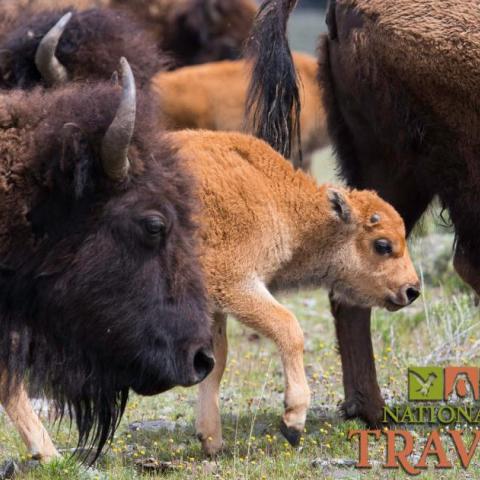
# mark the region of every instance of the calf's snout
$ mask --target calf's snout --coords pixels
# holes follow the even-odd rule
[[[390,296],[389,301],[395,306],[399,308],[407,306],[414,302],[418,298],[420,294],[420,286],[417,282],[417,284],[407,284],[402,286],[399,290],[396,295]]]
[[[412,303],[418,298],[420,294],[420,290],[419,287],[415,286],[408,286],[404,288],[403,295],[406,299],[408,303],[406,304],[410,304]]]

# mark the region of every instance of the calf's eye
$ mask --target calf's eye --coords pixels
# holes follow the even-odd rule
[[[380,255],[388,255],[392,253],[392,245],[390,241],[386,239],[378,239],[374,241],[374,248],[376,252]]]
[[[160,236],[164,234],[166,228],[165,223],[162,217],[158,216],[150,216],[145,218],[143,222],[145,230],[147,231],[147,233],[153,236]]]

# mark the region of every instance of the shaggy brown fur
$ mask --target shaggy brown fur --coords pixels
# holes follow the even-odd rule
[[[143,395],[159,393],[177,384],[190,385],[203,379],[213,365],[210,357],[203,362],[211,342],[206,299],[194,238],[192,178],[183,170],[169,142],[159,130],[154,109],[148,96],[138,91],[135,128],[128,152],[129,174],[120,180],[113,180],[107,175],[102,158],[102,141],[119,105],[120,89],[108,83],[92,85],[72,85],[52,90],[15,91],[0,95],[0,363],[0,398],[34,455],[47,459],[56,453],[52,444],[41,431],[18,381],[27,376],[35,391],[45,391],[56,400],[61,413],[66,406],[78,425],[80,445],[91,439],[100,451],[117,427],[125,406],[130,388]]]
[[[249,76],[248,64],[243,60],[212,63],[199,66],[187,67],[171,72],[160,72],[152,80],[152,90],[157,93],[161,99],[161,112],[166,128],[178,130],[188,128],[227,131],[245,131],[245,107]],[[306,54],[294,53],[295,64],[301,84],[300,91],[302,110],[300,119],[301,127],[303,162],[300,166],[305,170],[309,170],[313,151],[328,144],[325,115],[321,108],[321,94],[318,88],[316,59]],[[300,165],[300,159],[294,155],[294,165]],[[298,147],[294,145],[293,152],[297,151]],[[247,132],[252,127],[246,127]]]
[[[94,9],[78,12],[72,8],[68,10],[74,13],[61,37],[55,53],[59,61],[66,68],[69,81],[109,79],[118,65],[119,58],[123,56],[129,60],[138,86],[146,86],[152,76],[164,67],[166,62],[162,60],[153,37],[143,30],[139,23],[126,13],[105,9]],[[17,16],[14,23],[4,28],[3,37],[0,41],[0,88],[30,88],[41,83],[45,83],[35,65],[35,55],[39,44],[45,35],[63,15],[65,10],[47,11],[33,15],[28,11]]]
[[[337,149],[341,171],[350,185],[360,188],[374,188],[401,213],[409,233],[436,195],[448,211],[456,232],[455,267],[458,273],[480,294],[480,212],[478,208],[480,173],[478,159],[480,131],[480,106],[477,92],[480,81],[480,12],[477,1],[447,0],[443,2],[399,0],[332,0],[327,15],[328,37],[322,38],[320,46],[320,77],[331,138]],[[370,333],[370,312],[333,302],[332,308],[336,317],[340,351],[342,357],[346,398],[344,409],[347,416],[360,416],[372,424],[377,423],[383,402],[377,382]],[[285,47],[286,33],[274,28],[290,10],[291,0],[277,2],[267,1],[271,7],[269,18],[261,19],[257,44],[263,44],[259,68],[267,71],[275,66],[280,69],[274,82],[257,78],[260,90],[266,82],[271,92],[293,83],[287,55],[269,57],[272,40],[270,33]],[[288,126],[288,118],[275,116],[272,122]],[[282,140],[288,144],[291,132],[283,131]],[[265,112],[275,104],[273,99],[262,106]],[[272,132],[272,140],[278,143],[278,132]],[[293,90],[286,104],[296,96]]]
[[[265,143],[252,137],[236,133],[218,133],[202,131],[185,131],[168,134],[197,180],[202,209],[199,219],[202,241],[201,256],[215,322],[214,329],[216,365],[213,372],[200,386],[197,432],[207,453],[214,454],[221,448],[222,440],[218,402],[219,384],[225,367],[227,350],[225,321],[227,314],[232,314],[241,322],[272,339],[280,350],[286,378],[285,403],[282,431],[291,443],[296,444],[303,430],[310,397],[303,365],[303,333],[294,315],[276,301],[272,294],[284,290],[301,288],[324,287],[330,291],[332,298],[354,305],[383,307],[398,309],[414,300],[418,294],[418,279],[407,252],[403,221],[394,209],[372,192],[350,190],[324,185],[318,186],[310,176],[294,170],[290,164]],[[376,244],[380,238],[391,243],[392,251],[379,253]]]
[[[375,188],[398,208],[410,232],[434,196],[438,196],[449,213],[455,227],[456,243],[454,264],[458,273],[480,294],[480,214],[477,207],[480,176],[478,157],[480,130],[480,107],[477,92],[480,81],[480,36],[478,30],[480,15],[477,2],[452,0],[439,3],[430,1],[412,3],[407,1],[340,1],[332,6],[330,37],[321,43],[321,54],[325,60],[321,73],[332,135],[337,146],[342,171],[351,185]],[[371,345],[368,311],[342,312],[338,317],[339,328],[351,322],[366,325],[351,348],[345,344],[341,350],[345,371],[349,370],[346,410],[348,416],[360,416],[373,424],[383,403],[377,385],[373,355],[354,345]],[[374,372],[365,377],[350,359],[362,357],[363,371]]]
[[[73,5],[78,11],[96,7],[109,7],[125,11],[134,16],[146,27],[155,38],[160,48],[173,57],[173,65],[180,66],[237,58],[241,56],[243,44],[249,33],[257,9],[255,0],[90,0],[3,0],[0,12],[7,10],[13,18],[27,9],[30,14],[48,9],[70,9]]]
[[[240,58],[243,44],[251,28],[257,7],[254,0],[143,0],[133,3],[128,0],[111,0],[111,6],[132,10],[144,21],[146,25],[156,36],[162,48],[176,59],[176,66],[197,64],[227,59]]]

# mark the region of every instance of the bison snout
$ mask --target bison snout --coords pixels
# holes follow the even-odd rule
[[[188,364],[186,370],[187,373],[185,379],[184,386],[190,386],[198,383],[205,379],[213,369],[215,364],[215,358],[211,349],[207,347],[203,347],[199,348],[197,347],[192,349],[187,357]]]
[[[420,289],[416,286],[407,286],[404,291],[403,295],[407,300],[407,304],[411,304],[412,303],[419,297],[420,293]]]
[[[391,295],[387,300],[388,306],[386,307],[390,310],[396,310],[409,305],[415,301],[419,297],[420,293],[419,285],[408,284],[401,287],[399,291],[396,295]]]

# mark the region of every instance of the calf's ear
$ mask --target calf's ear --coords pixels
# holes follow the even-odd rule
[[[353,215],[351,206],[349,202],[344,193],[339,190],[330,188],[327,190],[327,194],[333,214],[340,220],[348,224],[353,222]]]

